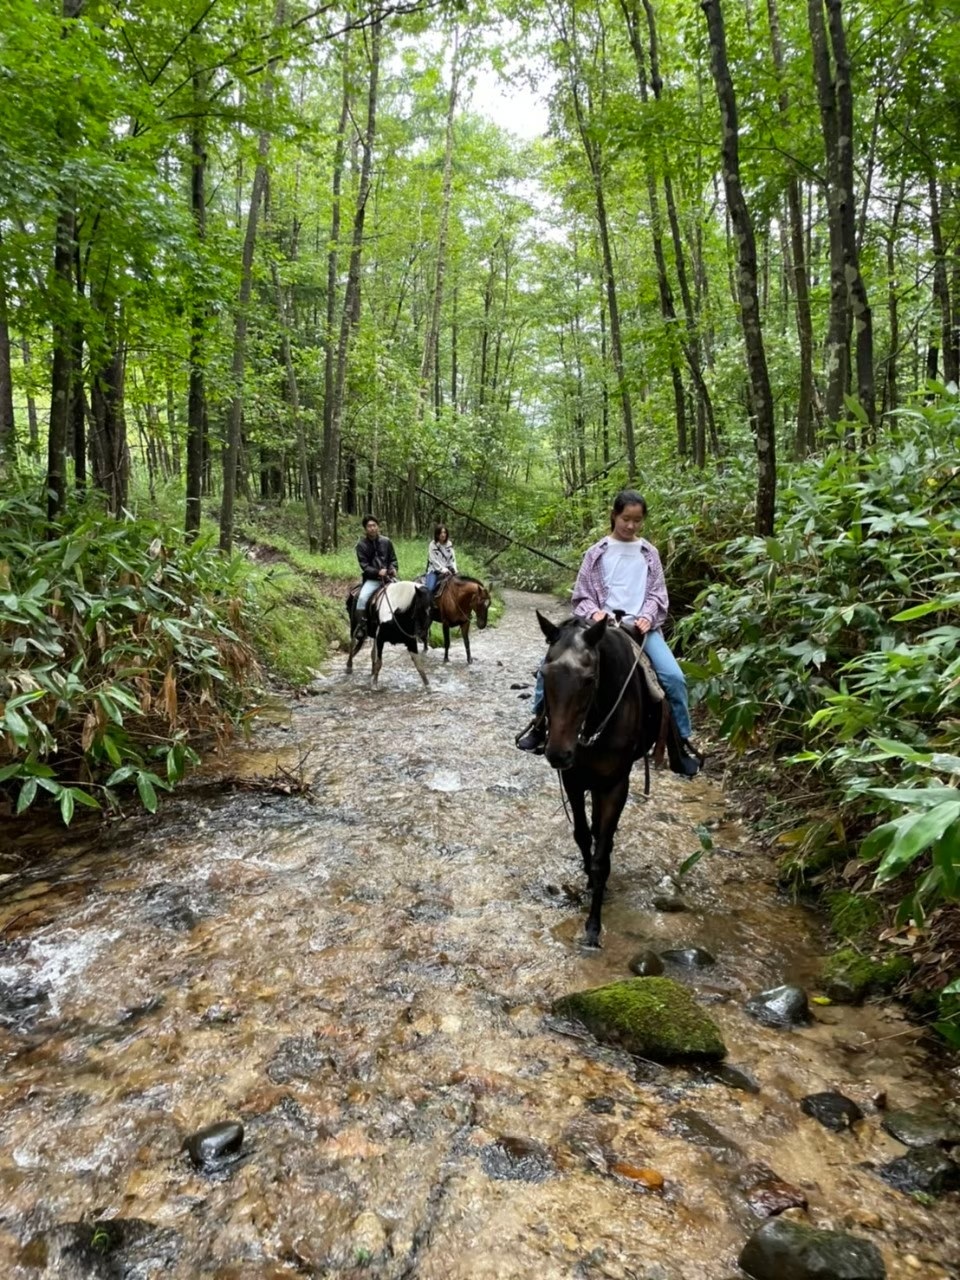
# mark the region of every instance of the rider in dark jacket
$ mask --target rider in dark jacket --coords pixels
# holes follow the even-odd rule
[[[364,536],[356,544],[356,553],[363,581],[357,600],[355,616],[356,620],[355,636],[366,635],[366,612],[368,603],[379,586],[397,577],[399,570],[397,558],[392,542],[379,534],[379,523],[375,517],[368,515],[363,520]]]

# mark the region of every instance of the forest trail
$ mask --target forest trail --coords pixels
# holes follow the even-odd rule
[[[729,1280],[744,1241],[763,1219],[751,1208],[773,1176],[803,1191],[813,1223],[848,1229],[880,1246],[891,1280],[960,1276],[955,1196],[926,1207],[884,1184],[874,1170],[905,1150],[882,1131],[872,1099],[885,1092],[892,1108],[943,1102],[942,1083],[893,1007],[817,1008],[809,1028],[766,1030],[744,1015],[745,997],[786,980],[811,986],[820,943],[808,913],[778,899],[772,871],[714,781],[657,774],[648,800],[638,769],[615,849],[600,953],[580,951],[584,914],[559,888],[580,882],[579,861],[550,768],[514,748],[543,644],[532,609],[560,612],[545,598],[510,592],[501,625],[472,636],[475,664],[468,669],[458,637],[446,668],[437,649],[426,656],[431,688],[425,693],[405,651],[387,649],[378,693],[369,688],[369,644],[348,679],[340,656],[287,722],[265,725],[217,766],[249,777],[302,767],[313,785],[310,799],[196,785],[165,801],[158,818],[135,817],[87,846],[68,835],[53,863],[0,884],[0,1054],[0,1249],[6,1277],[123,1276],[262,1280],[298,1275],[438,1279]],[[547,1015],[557,995],[629,975],[629,959],[643,948],[707,947],[718,963],[683,977],[711,1007],[735,1065],[757,1078],[759,1093],[739,1091],[690,1069],[657,1067],[567,1033]],[[246,1126],[242,1158],[215,1176],[195,1172],[181,1148],[191,1131],[230,1118]],[[685,879],[686,912],[662,915],[651,907],[659,881],[697,847],[696,825],[709,824],[716,847]],[[838,1088],[867,1113],[855,1132],[833,1133],[799,1110],[803,1095]],[[128,1223],[94,1236],[98,1216]]]

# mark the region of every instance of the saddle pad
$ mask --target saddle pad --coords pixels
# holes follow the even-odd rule
[[[645,653],[640,655],[639,667],[651,697],[654,701],[663,702],[666,695],[656,675],[651,661]]]

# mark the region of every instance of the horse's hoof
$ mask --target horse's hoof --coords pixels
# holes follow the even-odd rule
[[[601,950],[599,935],[594,935],[588,931],[584,936],[581,943],[581,948],[585,950],[597,951]]]

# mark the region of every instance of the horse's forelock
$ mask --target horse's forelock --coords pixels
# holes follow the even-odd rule
[[[548,659],[552,659],[562,654],[582,640],[588,624],[578,617],[571,617],[559,624],[557,636],[550,645],[548,651]]]

